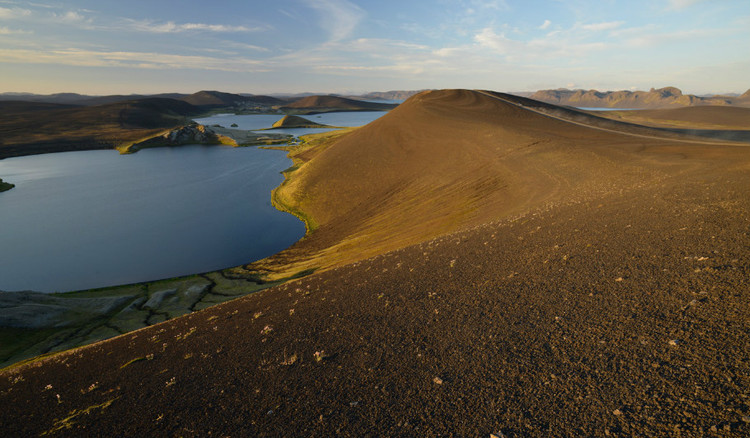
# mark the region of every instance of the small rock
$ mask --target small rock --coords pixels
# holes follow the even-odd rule
[[[716,426],[711,426],[710,431],[715,433],[719,431],[718,430]]]
[[[496,432],[498,433],[492,433],[490,434],[490,438],[506,438],[506,436],[500,431]]]
[[[746,423],[750,423],[750,416],[742,416],[742,421]]]
[[[435,376],[437,377],[434,377],[433,382],[439,385],[443,384],[443,380],[439,377]]]
[[[615,280],[615,282],[620,282],[624,281],[624,278],[622,277],[617,277]]]
[[[620,416],[622,415],[622,411],[618,409],[615,409],[613,412],[614,415],[616,416]]]
[[[671,346],[676,346],[681,342],[677,339],[673,339],[668,342],[668,344]]]
[[[354,401],[349,403],[350,407],[357,407],[359,405],[359,401]]]

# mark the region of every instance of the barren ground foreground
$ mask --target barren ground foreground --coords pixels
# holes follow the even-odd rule
[[[747,144],[714,142],[579,116],[573,124],[491,93],[452,90],[421,93],[375,122],[312,147],[291,152],[298,165],[275,195],[277,202],[306,218],[313,232],[290,249],[270,259],[238,269],[277,275],[317,268],[313,275],[167,322],[0,372],[0,429],[8,436],[209,436],[537,436],[747,436],[750,432],[750,154]]]

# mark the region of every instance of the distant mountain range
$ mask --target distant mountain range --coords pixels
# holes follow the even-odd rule
[[[61,93],[46,95],[27,93],[0,93],[0,101],[19,101],[88,106],[100,105],[149,98],[166,98],[180,100],[203,109],[234,107],[261,109],[275,107],[296,107],[290,104],[305,98],[337,98],[355,100],[397,100],[402,101],[424,90],[395,90],[383,92],[374,92],[353,96],[343,96],[335,94],[320,95],[312,93],[257,95],[244,93],[236,94],[217,91],[202,91],[192,94],[168,93],[149,95],[134,94],[130,95],[92,96],[71,93]],[[581,107],[649,109],[703,105],[729,105],[750,107],[750,90],[741,95],[736,93],[695,95],[685,94],[676,87],[666,87],[647,91],[605,91],[574,89],[541,90],[534,92],[526,91],[510,92],[512,94],[554,104]]]
[[[671,87],[657,89],[653,88],[649,91],[614,91],[600,92],[596,90],[571,90],[567,89],[545,90],[538,91],[528,96],[532,99],[553,104],[580,107],[625,108],[639,109],[668,108],[703,105],[722,105],[750,106],[750,90],[739,96],[725,95],[700,96],[685,94],[677,88]]]

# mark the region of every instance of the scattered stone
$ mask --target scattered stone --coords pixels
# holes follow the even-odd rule
[[[623,414],[621,410],[617,409],[616,408],[613,412],[614,415],[617,416],[621,416]]]
[[[615,282],[620,282],[624,281],[623,277],[619,277],[615,279]]]
[[[443,384],[443,380],[439,377],[435,376],[437,377],[434,377],[433,382],[436,384],[441,385]]]
[[[668,342],[668,344],[671,346],[677,346],[680,342],[681,341],[677,339],[673,339]]]
[[[354,401],[349,403],[350,407],[356,407],[358,406],[360,402],[358,401]]]

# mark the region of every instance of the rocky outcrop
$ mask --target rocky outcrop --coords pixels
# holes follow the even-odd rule
[[[231,138],[227,136],[218,134],[211,129],[201,124],[193,123],[160,134],[156,136],[128,145],[118,148],[121,153],[133,153],[141,149],[150,147],[171,146],[176,146],[192,144],[207,144],[211,145],[218,144],[224,144],[234,146],[238,144]]]
[[[199,143],[200,144],[217,142],[217,136],[211,129],[199,124],[191,124],[170,131],[162,136],[165,142],[169,145],[178,145]]]

